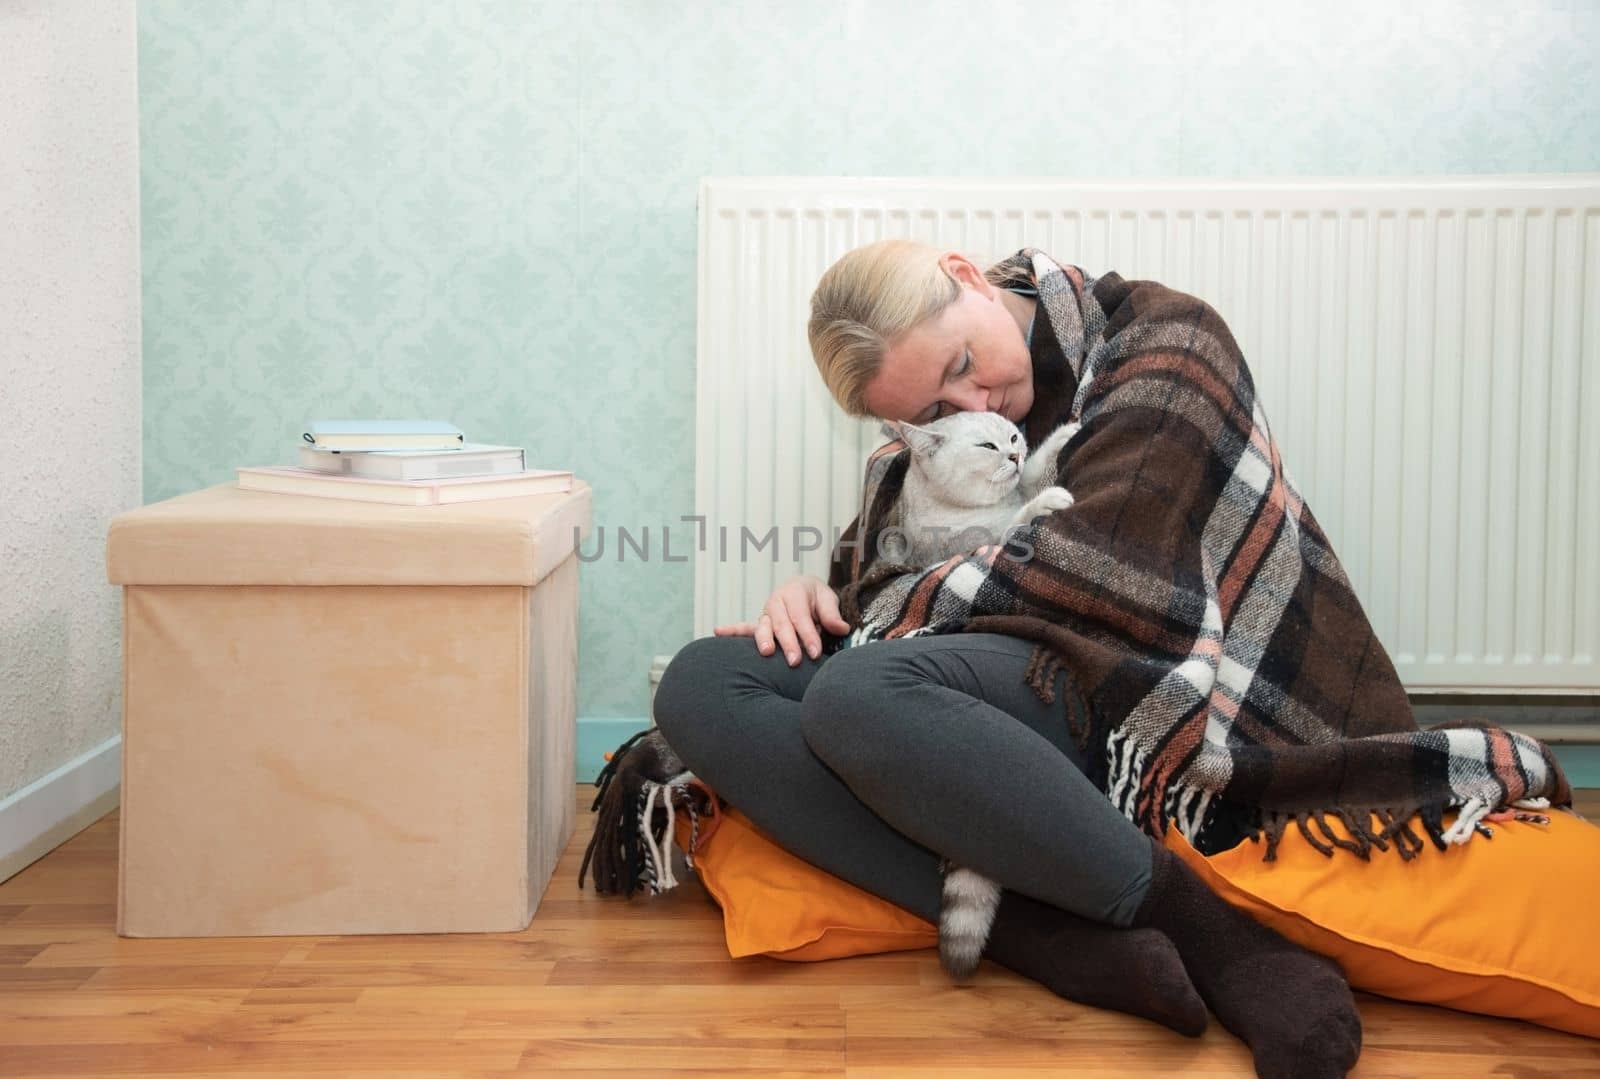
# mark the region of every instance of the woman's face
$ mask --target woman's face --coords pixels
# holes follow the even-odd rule
[[[940,259],[961,285],[960,297],[935,318],[923,321],[894,341],[886,351],[878,373],[865,389],[864,400],[873,414],[882,419],[923,423],[957,411],[994,411],[1019,424],[1033,404],[1032,366],[1029,348],[1018,318],[1001,299],[1003,291],[985,280],[980,270],[968,259],[952,251]]]

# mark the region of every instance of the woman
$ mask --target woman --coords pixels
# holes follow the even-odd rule
[[[1143,1015],[1188,1035],[1204,1029],[1206,1005],[1251,1048],[1259,1075],[1344,1075],[1360,1053],[1360,1019],[1339,969],[1231,909],[1153,838],[1173,816],[1208,854],[1309,810],[1401,806],[1421,812],[1430,829],[1440,807],[1469,800],[1451,784],[1452,747],[1422,741],[1398,683],[1315,522],[1288,484],[1255,405],[1248,371],[1219,318],[1192,297],[1109,273],[1096,280],[1029,247],[983,272],[961,254],[892,239],[849,252],[825,273],[812,299],[811,348],[837,403],[850,414],[923,422],[955,410],[996,410],[1023,427],[1031,446],[1069,419],[1084,423],[1060,458],[1076,504],[1029,525],[1028,548],[1044,552],[1031,566],[989,547],[929,571],[873,563],[876,530],[889,516],[906,455],[878,452],[870,463],[863,511],[836,552],[829,582],[801,576],[776,589],[756,621],[725,626],[681,650],[663,676],[654,705],[659,731],[691,770],[794,854],[930,921],[939,921],[941,855],[1005,885],[985,954],[1070,999]],[[1218,460],[1269,460],[1276,530],[1250,533],[1228,550],[1263,550],[1263,568],[1217,565],[1215,513],[1241,497]],[[1276,684],[1286,647],[1274,625],[1297,631],[1291,657],[1345,694],[1343,718],[1301,706],[1298,683]],[[1297,738],[1273,732],[1270,714],[1224,684],[1239,666],[1233,642],[1255,648],[1259,684],[1279,691]],[[1359,840],[1407,847],[1409,811]],[[1524,794],[1563,793],[1565,784],[1547,753],[1518,744],[1552,770]],[[1276,584],[1290,598],[1264,628],[1258,598]],[[1398,743],[1427,781],[1385,771]],[[1326,780],[1329,741],[1354,779]],[[1348,637],[1363,643],[1354,662],[1340,652]],[[848,631],[872,646],[835,649]],[[1239,723],[1214,739],[1219,713]]]

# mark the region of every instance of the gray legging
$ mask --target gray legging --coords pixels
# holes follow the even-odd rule
[[[1082,773],[1082,755],[1067,728],[1063,695],[1072,691],[1064,673],[1057,673],[1055,705],[1045,705],[1023,681],[1033,642],[998,634],[960,633],[871,642],[789,667],[780,649],[762,657],[751,637],[701,637],[680,650],[661,677],[654,703],[657,725],[689,769],[796,856],[934,923],[941,897],[940,854],[1030,897],[1097,921],[1128,927],[1151,881],[1151,844]]]

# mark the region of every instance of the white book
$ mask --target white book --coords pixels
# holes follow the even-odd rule
[[[321,420],[308,423],[302,437],[305,442],[319,448],[345,450],[395,450],[441,448],[457,448],[466,441],[461,429],[445,421],[412,419],[408,420]]]
[[[236,468],[240,489],[286,494],[410,505],[435,505],[566,492],[572,489],[573,475],[570,471],[538,470],[512,475],[473,476],[421,481],[400,481],[331,474],[293,467],[273,466],[247,466]]]
[[[307,445],[299,447],[299,466],[330,474],[397,480],[443,479],[468,476],[517,474],[525,471],[525,451],[519,447],[465,443],[458,449],[365,451],[331,451]]]

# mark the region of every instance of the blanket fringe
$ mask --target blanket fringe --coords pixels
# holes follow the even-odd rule
[[[1044,703],[1054,703],[1053,673],[1060,665],[1060,658],[1053,651],[1043,644],[1036,644],[1024,672],[1024,680]]]
[[[624,799],[622,785],[616,782],[623,759],[629,750],[650,732],[646,729],[631,737],[619,746],[594,780],[598,790],[590,811],[600,813],[578,873],[578,885],[582,888],[585,874],[593,860],[595,889],[599,894],[632,893],[639,868],[637,845],[623,825]]]
[[[671,855],[676,810],[682,808],[691,816],[691,841],[685,864],[693,870],[693,852],[703,840],[700,825],[702,815],[716,817],[717,801],[715,794],[688,771],[657,728],[652,727],[633,735],[608,756],[608,762],[594,780],[598,790],[590,811],[599,813],[577,877],[580,889],[592,861],[594,889],[600,894],[620,894],[630,897],[641,888],[654,896],[679,884],[671,869]]]
[[[1457,820],[1447,832],[1442,819],[1448,805],[1428,805],[1408,810],[1393,808],[1311,810],[1299,811],[1262,811],[1259,832],[1248,837],[1253,841],[1266,840],[1264,861],[1275,861],[1278,847],[1289,825],[1293,823],[1308,845],[1328,858],[1341,848],[1368,861],[1373,849],[1387,852],[1392,845],[1402,860],[1409,861],[1424,849],[1425,842],[1413,827],[1418,824],[1439,851],[1447,850],[1452,843],[1461,843],[1473,833],[1491,837],[1493,832],[1481,823],[1489,807],[1470,804],[1460,808]],[[1343,824],[1348,836],[1341,835],[1331,827],[1328,817],[1335,817]]]

